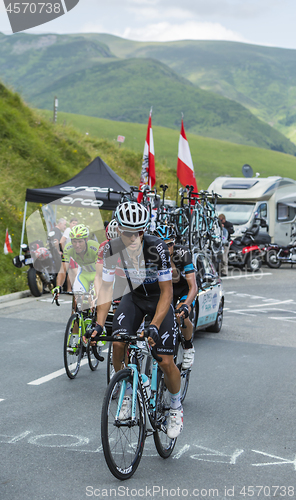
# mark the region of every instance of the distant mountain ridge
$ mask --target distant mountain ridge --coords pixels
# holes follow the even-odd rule
[[[47,109],[52,109],[53,98],[56,94],[59,99],[59,109],[63,111],[123,121],[145,123],[151,106],[153,105],[153,120],[154,124],[176,129],[180,126],[181,112],[184,112],[186,129],[194,133],[233,142],[267,148],[295,155],[296,146],[283,135],[263,121],[258,119],[242,105],[217,93],[201,89],[192,81],[186,78],[187,74],[179,69],[183,57],[187,72],[195,66],[187,56],[187,64],[182,54],[189,42],[173,42],[169,44],[148,44],[128,41],[108,35],[85,34],[75,35],[30,35],[22,33],[11,36],[0,35],[0,79],[21,93],[32,105]],[[160,61],[161,57],[167,59],[167,63]]]

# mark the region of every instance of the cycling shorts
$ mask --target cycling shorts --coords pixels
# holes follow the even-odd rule
[[[159,296],[153,297],[142,297],[133,293],[129,293],[124,295],[114,315],[112,330],[112,334],[124,333],[135,334],[142,322],[145,315],[148,314],[153,317],[155,313],[159,298]],[[162,323],[159,330],[159,339],[156,345],[158,354],[170,355],[174,355],[174,348],[176,341],[176,335],[177,331],[173,304],[171,304],[169,310]]]

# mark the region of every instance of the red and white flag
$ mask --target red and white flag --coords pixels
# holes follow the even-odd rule
[[[179,141],[178,151],[177,172],[177,176],[181,184],[185,187],[188,185],[193,185],[194,189],[194,192],[197,192],[197,185],[195,177],[193,164],[189,146],[185,132],[183,121],[182,117],[180,136]]]
[[[8,232],[8,229],[6,229],[6,233],[4,247],[4,254],[13,253],[11,246],[12,241],[11,238],[11,237]]]
[[[144,150],[142,164],[141,177],[139,187],[141,190],[143,186],[148,185],[151,189],[154,185],[156,180],[155,171],[154,145],[152,129],[152,121],[151,117],[152,113],[152,109],[151,107],[148,123],[145,145],[144,146]],[[140,192],[136,201],[141,202],[143,196]]]

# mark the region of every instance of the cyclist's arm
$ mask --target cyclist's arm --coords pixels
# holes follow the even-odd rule
[[[113,291],[113,282],[108,282],[102,281],[99,292],[97,304],[97,322],[99,325],[104,326],[112,301]]]
[[[97,261],[96,266],[96,274],[94,282],[94,286],[96,294],[96,297],[98,297],[102,282],[102,275],[103,265],[101,261]]]
[[[64,250],[65,245],[67,240],[67,237],[63,236],[62,237],[60,241],[60,244],[63,250]]]
[[[196,297],[198,290],[196,281],[195,272],[193,272],[185,275],[189,289],[186,300],[182,303],[189,305],[187,306],[191,306],[192,303]]]
[[[154,317],[152,319],[151,324],[155,325],[159,329],[161,324],[163,321],[168,311],[173,298],[173,291],[172,280],[168,280],[166,281],[159,281],[160,295],[155,313]]]
[[[62,262],[61,265],[59,272],[56,279],[56,286],[63,286],[66,276],[66,272],[67,272],[69,267],[69,263],[67,262]]]

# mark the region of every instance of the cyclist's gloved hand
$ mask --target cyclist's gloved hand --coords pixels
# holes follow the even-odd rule
[[[54,287],[51,291],[52,295],[60,294],[62,290],[62,287],[61,286],[58,286]]]
[[[183,317],[186,319],[189,315],[189,306],[186,304],[182,304],[179,308],[175,310],[176,314],[181,314],[182,312],[184,313]]]
[[[144,333],[145,337],[151,337],[156,344],[159,338],[159,333],[158,329],[155,325],[151,324],[149,326],[144,329]]]
[[[101,335],[103,332],[103,327],[97,323],[96,323],[94,328],[91,333],[92,338],[93,337],[97,335]]]

